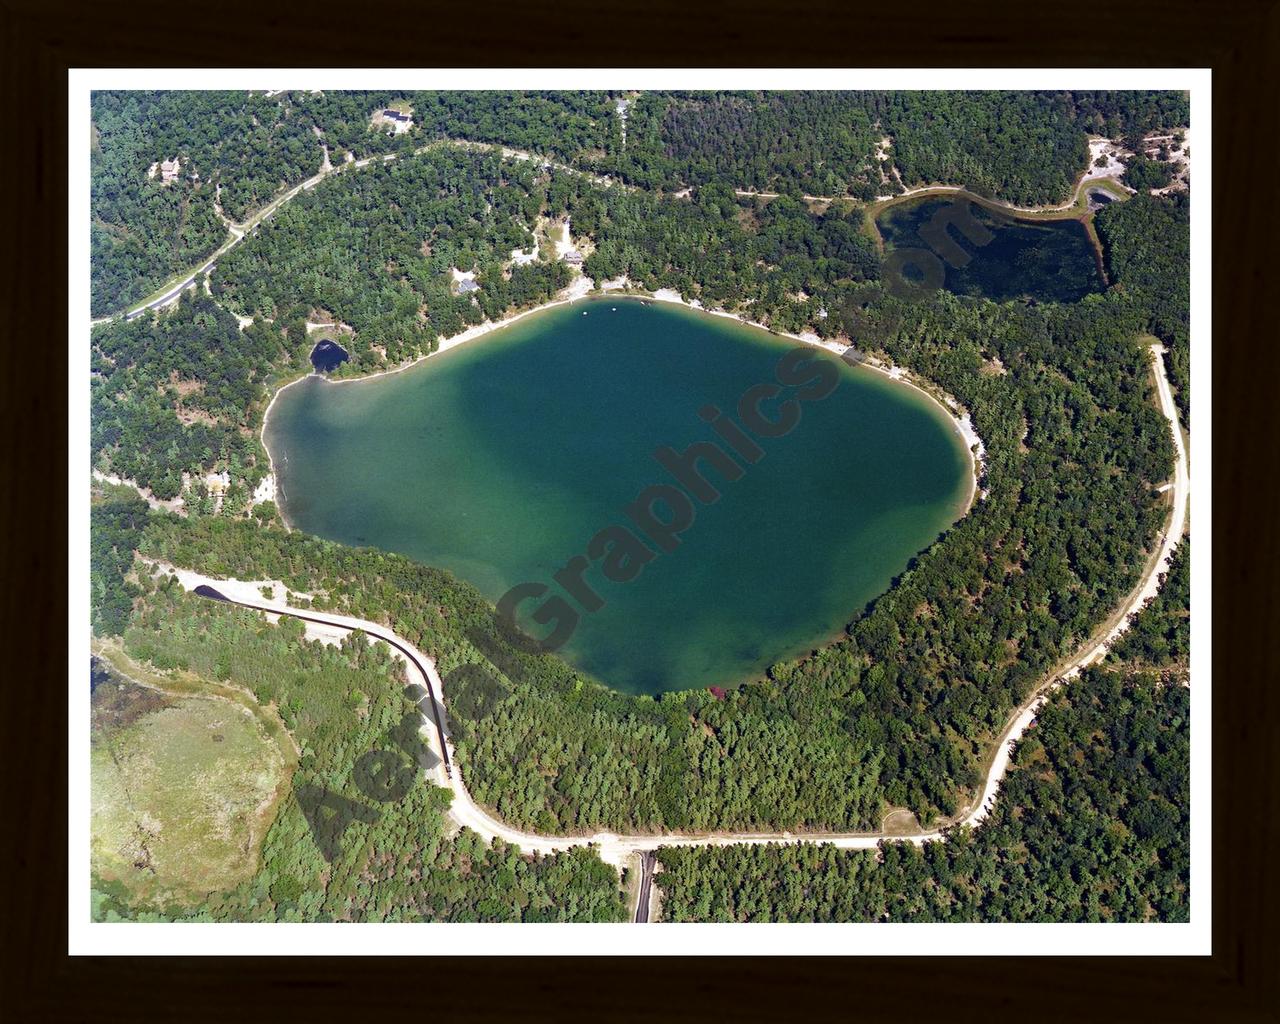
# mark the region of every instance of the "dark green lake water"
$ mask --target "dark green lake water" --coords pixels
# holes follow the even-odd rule
[[[607,298],[546,311],[396,375],[340,384],[312,377],[283,391],[270,413],[267,438],[279,475],[284,513],[296,528],[346,544],[374,546],[451,570],[495,601],[516,582],[542,582],[563,593],[551,576],[607,525],[630,525],[622,510],[648,485],[675,482],[652,455],[663,444],[679,450],[716,436],[697,412],[709,402],[729,411],[752,385],[773,383],[778,360],[797,344],[724,319],[675,307]],[[969,457],[955,428],[937,406],[915,391],[816,349],[806,350],[838,368],[838,384],[827,398],[802,404],[801,421],[785,437],[757,439],[765,455],[732,484],[705,470],[723,497],[698,509],[677,550],[660,554],[630,583],[609,582],[594,563],[586,576],[606,606],[582,617],[562,656],[619,691],[650,693],[743,682],[776,661],[816,647],[847,624],[962,512],[969,493]],[[795,386],[761,408],[771,418]]]
[[[946,290],[957,294],[987,298],[998,302],[1027,297],[1040,301],[1073,302],[1104,288],[1095,251],[1084,225],[1076,220],[1034,221],[999,218],[975,202],[967,204],[975,219],[994,236],[985,244],[975,244],[953,227],[948,229],[949,235],[970,258],[967,264],[955,267],[944,260]],[[930,241],[928,226],[940,212],[953,208],[959,200],[945,196],[910,200],[884,209],[876,220],[887,251],[919,247],[937,253],[936,243]]]

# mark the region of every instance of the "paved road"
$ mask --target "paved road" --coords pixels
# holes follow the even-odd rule
[[[96,326],[122,317],[127,321],[134,319],[151,310],[161,308],[177,300],[182,292],[193,285],[196,277],[213,269],[218,259],[237,245],[252,233],[253,228],[269,217],[280,207],[302,192],[310,189],[326,177],[341,170],[344,165],[321,172],[296,186],[269,204],[242,225],[226,222],[232,236],[215,253],[178,283],[156,298],[131,308],[123,313],[90,320],[90,326]]]
[[[636,911],[633,918],[634,923],[649,923],[650,907],[656,852],[652,850],[642,852],[639,856],[640,873],[638,897]]]
[[[428,693],[431,715],[437,734],[438,744],[446,777],[451,777],[452,769],[440,705],[436,693],[428,687]],[[385,642],[402,655],[417,671],[423,678],[429,678],[421,659],[423,657],[389,631],[366,629],[367,633]],[[257,610],[263,610],[261,605],[233,599],[209,584],[202,584],[195,587],[195,593],[219,601]],[[302,621],[326,625],[335,624],[325,618],[294,611],[288,614]],[[428,714],[423,711],[424,721]]]

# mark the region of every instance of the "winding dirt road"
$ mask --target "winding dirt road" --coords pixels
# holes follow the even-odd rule
[[[868,833],[741,833],[620,835],[606,832],[575,836],[538,835],[510,827],[471,798],[444,724],[443,686],[434,662],[406,640],[380,624],[335,613],[296,608],[277,600],[264,598],[261,587],[273,586],[273,593],[288,593],[281,582],[222,579],[161,563],[160,571],[174,575],[188,591],[208,587],[237,604],[264,612],[295,617],[342,631],[358,629],[387,642],[405,662],[411,682],[419,682],[431,696],[431,707],[423,709],[423,734],[441,763],[429,772],[435,783],[449,789],[454,797],[448,812],[453,821],[490,841],[497,837],[530,853],[548,854],[579,846],[593,846],[602,859],[620,869],[628,862],[644,871],[637,857],[667,846],[718,846],[777,843],[826,843],[841,849],[873,849],[883,840],[922,843],[943,838],[942,828],[910,834]],[[1190,489],[1188,461],[1160,345],[1151,345],[1160,405],[1175,440],[1176,460],[1169,515],[1157,552],[1148,562],[1139,584],[1111,618],[1110,623],[1014,712],[996,747],[982,790],[965,811],[944,826],[980,824],[994,804],[1014,746],[1032,722],[1051,690],[1076,677],[1084,668],[1100,660],[1129,625],[1129,619],[1158,592],[1171,557],[1184,533]]]

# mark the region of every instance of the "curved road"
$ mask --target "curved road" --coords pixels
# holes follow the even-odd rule
[[[186,589],[206,588],[239,605],[267,613],[288,615],[340,631],[359,629],[388,643],[405,661],[411,677],[416,676],[430,696],[431,710],[423,712],[427,741],[442,762],[428,773],[453,794],[449,817],[489,840],[500,838],[529,852],[547,854],[579,846],[594,846],[603,860],[621,868],[627,860],[665,846],[719,846],[748,844],[817,842],[845,849],[873,849],[884,839],[918,844],[942,838],[942,829],[901,835],[882,833],[740,833],[625,835],[606,833],[576,836],[539,835],[512,828],[470,797],[445,726],[443,688],[434,662],[405,639],[376,623],[334,613],[299,609],[280,601],[263,599],[260,589],[265,581],[221,580],[193,571],[160,564],[161,571],[174,574]],[[1128,628],[1129,618],[1157,593],[1171,557],[1185,529],[1190,483],[1187,455],[1159,345],[1151,345],[1161,409],[1173,432],[1176,459],[1169,518],[1156,554],[1147,565],[1140,582],[1102,631],[1014,712],[998,743],[981,792],[967,809],[946,825],[979,825],[993,806],[1014,745],[1033,721],[1049,692],[1104,657],[1114,640]],[[647,873],[641,861],[642,877],[651,877],[652,865]],[[641,892],[640,903],[647,908],[647,893]]]
[[[309,189],[340,168],[323,171],[294,187],[269,204],[242,225],[225,221],[232,236],[215,253],[177,284],[165,290],[160,296],[137,305],[122,313],[91,320],[90,327],[110,322],[117,319],[131,320],[152,309],[161,308],[177,300],[182,292],[193,285],[196,277],[212,269],[220,257],[233,248],[249,235],[256,226],[269,217],[281,206],[302,192]]]
[[[636,911],[632,916],[633,923],[649,923],[651,909],[650,905],[654,870],[656,859],[656,851],[646,851],[639,854],[639,882]]]

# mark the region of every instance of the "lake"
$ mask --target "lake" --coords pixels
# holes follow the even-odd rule
[[[994,236],[985,245],[973,243],[952,226],[948,234],[969,258],[967,264],[953,266],[944,260],[946,290],[963,295],[986,298],[999,302],[1026,297],[1040,301],[1074,302],[1104,289],[1097,255],[1084,224],[1075,219],[1049,220],[1021,220],[996,215],[976,202],[967,203],[977,221]],[[916,198],[884,208],[875,220],[888,252],[916,247],[936,251],[938,247],[921,236],[921,228],[930,237],[929,226],[934,219],[963,201],[949,196]],[[950,253],[956,264],[963,263],[954,249]]]
[[[963,512],[970,495],[971,460],[953,424],[937,405],[914,389],[806,346],[802,366],[826,360],[833,390],[821,399],[796,401],[803,387],[790,386],[758,405],[764,418],[778,420],[789,397],[801,418],[784,437],[749,436],[763,453],[732,482],[698,463],[721,498],[693,504],[697,513],[670,552],[655,550],[637,578],[622,583],[606,579],[595,559],[583,576],[604,605],[585,612],[552,576],[607,526],[636,527],[624,511],[647,487],[677,482],[653,453],[709,440],[733,453],[698,413],[710,403],[733,414],[748,389],[777,382],[778,362],[799,344],[729,320],[670,305],[607,296],[541,312],[398,373],[351,383],[309,377],[281,392],[270,413],[266,437],[277,470],[282,510],[295,528],[350,545],[370,545],[450,570],[495,601],[518,582],[544,583],[581,613],[578,626],[560,653],[577,668],[618,690],[640,694],[732,684],[756,677],[772,663],[819,646],[841,630]]]

